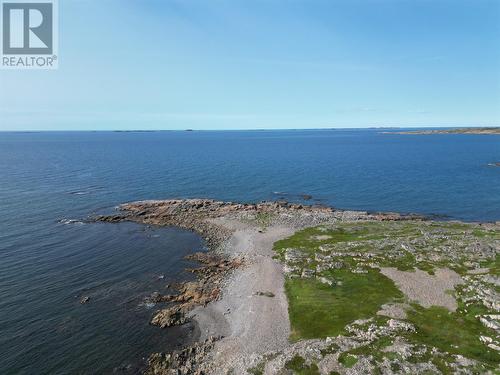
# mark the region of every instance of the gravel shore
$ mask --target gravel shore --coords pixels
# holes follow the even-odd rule
[[[225,336],[215,346],[212,359],[213,364],[212,373],[225,373],[226,369],[233,368],[237,373],[241,373],[255,362],[256,357],[265,353],[284,349],[288,344],[290,329],[287,307],[287,301],[284,291],[284,278],[282,265],[272,259],[272,249],[274,242],[293,234],[293,228],[280,226],[267,228],[264,233],[255,228],[225,219],[220,219],[217,223],[236,229],[223,250],[230,257],[245,256],[246,266],[232,273],[227,280],[221,299],[205,307],[197,307],[191,314],[198,323],[204,339],[213,336]]]

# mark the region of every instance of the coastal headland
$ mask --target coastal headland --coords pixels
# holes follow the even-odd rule
[[[419,135],[446,134],[469,134],[492,135],[496,135],[500,134],[500,127],[471,127],[467,128],[461,128],[439,129],[420,130],[410,131],[388,132],[383,132],[383,134],[396,134]]]
[[[122,204],[117,215],[95,217],[97,221],[109,222],[132,221],[151,225],[176,226],[196,231],[206,240],[209,252],[193,254],[190,258],[199,262],[201,267],[192,270],[197,279],[177,286],[177,293],[173,295],[154,294],[150,298],[160,306],[149,322],[163,328],[193,320],[201,331],[197,344],[172,353],[153,353],[148,360],[147,374],[288,374],[429,373],[493,373],[498,370],[500,361],[500,301],[498,293],[499,277],[500,223],[470,223],[433,221],[417,215],[336,210],[330,207],[301,205],[282,201],[244,204],[201,199],[158,200]]]

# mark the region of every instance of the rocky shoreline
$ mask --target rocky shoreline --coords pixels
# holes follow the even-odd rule
[[[221,285],[226,274],[243,265],[242,259],[226,259],[220,255],[203,253],[196,253],[186,257],[186,259],[195,261],[202,264],[200,267],[187,270],[197,275],[196,280],[183,283],[176,288],[179,293],[172,295],[161,295],[156,293],[150,298],[152,302],[156,303],[163,302],[171,302],[176,303],[172,306],[161,310],[154,315],[151,321],[151,325],[156,325],[162,328],[183,324],[187,322],[187,313],[197,306],[205,306],[209,303],[216,300],[220,297],[221,293],[220,285]]]
[[[499,315],[500,299],[493,285],[500,283],[496,274],[500,241],[500,223],[471,224],[433,221],[421,216],[339,210],[329,207],[288,203],[284,201],[244,204],[202,199],[133,202],[121,205],[116,215],[95,217],[96,221],[111,223],[125,221],[164,226],[176,226],[195,231],[205,238],[209,252],[189,255],[201,266],[190,270],[197,279],[175,286],[177,293],[169,295],[153,294],[151,301],[167,303],[167,307],[156,312],[150,323],[162,328],[194,321],[200,329],[199,342],[173,353],[155,353],[150,356],[146,373],[150,375],[192,374],[293,374],[367,373],[377,370],[387,374],[398,373],[395,369],[405,369],[411,373],[446,372],[473,373],[491,368],[491,360],[500,347],[491,329],[500,331]],[[295,287],[297,293],[342,293],[343,282],[364,286],[357,292],[377,286],[366,296],[375,300],[371,318],[352,321],[345,326],[343,333],[321,338],[321,332],[309,337],[306,331],[316,323],[307,318],[303,327],[290,309],[302,309],[292,300],[294,292],[287,288]],[[420,320],[442,319],[442,312],[435,307],[452,312],[457,329],[470,329],[463,334],[474,335],[481,333],[474,345],[485,345],[484,353],[471,351],[476,360],[449,353],[457,350],[453,344],[441,343],[439,348],[429,346],[419,334],[423,327]],[[310,307],[319,308],[328,298],[321,297]],[[347,299],[338,312],[357,302]],[[355,316],[359,307],[353,306],[347,317]],[[300,330],[305,330],[301,340],[293,343],[292,337],[301,337]],[[460,327],[463,318],[470,322],[467,328]],[[316,284],[315,289],[300,287]],[[336,329],[330,323],[324,329]],[[482,354],[489,362],[481,362]],[[464,341],[465,348],[473,341]]]
[[[464,128],[442,129],[438,129],[420,130],[410,131],[388,132],[382,132],[382,134],[389,134],[412,135],[421,135],[444,134],[467,134],[490,135],[496,135],[500,134],[500,127],[481,127],[477,128]]]
[[[360,211],[337,210],[331,207],[319,205],[307,205],[291,203],[284,201],[266,201],[259,203],[239,203],[219,201],[208,199],[175,199],[171,200],[161,200],[141,201],[123,204],[118,207],[120,213],[113,215],[100,215],[93,218],[94,221],[113,223],[127,221],[160,226],[174,226],[195,231],[204,238],[210,250],[216,250],[231,236],[231,230],[212,221],[206,220],[224,217],[240,218],[246,215],[274,216],[273,220],[280,219],[283,223],[297,227],[302,227],[307,223],[299,221],[305,219],[310,220],[310,226],[331,218],[347,218],[351,220],[424,220],[423,216],[411,214],[387,213],[371,213]]]
[[[162,295],[155,292],[149,299],[155,303],[169,303],[168,307],[156,312],[150,323],[162,328],[184,324],[197,315],[192,313],[193,309],[206,307],[210,303],[219,300],[228,277],[236,268],[245,267],[247,254],[229,254],[223,250],[236,229],[227,223],[241,223],[261,234],[270,226],[285,226],[294,230],[333,221],[349,221],[364,220],[385,221],[424,220],[422,216],[393,213],[374,213],[337,210],[331,207],[297,204],[280,201],[251,204],[218,201],[209,199],[175,199],[171,200],[139,201],[120,205],[118,214],[98,216],[92,219],[97,222],[115,223],[129,221],[150,225],[173,226],[195,231],[205,239],[209,252],[192,254],[186,258],[199,262],[200,267],[188,270],[197,275],[196,280],[183,283],[176,286],[177,294]],[[214,363],[212,350],[216,342],[223,337],[218,327],[212,335],[206,335],[195,345],[173,353],[156,353],[151,355],[148,361],[147,374],[206,374],[214,372]],[[254,296],[274,299],[274,293],[260,290],[255,292]]]

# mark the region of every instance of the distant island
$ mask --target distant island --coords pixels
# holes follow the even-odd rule
[[[468,128],[462,128],[442,129],[420,130],[411,131],[389,132],[383,132],[383,134],[403,134],[420,135],[443,134],[500,134],[500,127],[482,127],[476,128],[470,127]]]

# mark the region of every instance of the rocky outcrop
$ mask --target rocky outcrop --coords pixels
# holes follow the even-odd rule
[[[197,306],[205,306],[210,302],[218,299],[221,293],[221,284],[226,274],[230,271],[242,265],[243,261],[240,259],[234,259],[230,260],[218,255],[206,253],[195,253],[185,258],[199,262],[203,265],[200,268],[188,269],[197,275],[197,280],[183,283],[178,287],[178,293],[173,295],[167,295],[163,296],[156,293],[150,299],[155,302],[172,302],[177,304],[168,308],[160,310],[151,320],[151,324],[159,326],[163,328],[177,325],[181,325],[187,322],[186,314],[192,309]]]
[[[156,325],[162,328],[168,327],[176,325],[181,325],[186,323],[187,319],[185,314],[189,311],[184,305],[176,305],[166,309],[161,310],[152,318],[151,323],[152,325]]]
[[[208,372],[201,367],[207,357],[212,349],[215,343],[220,338],[211,337],[203,342],[195,344],[182,350],[171,353],[155,353],[150,356],[148,360],[148,368],[145,374],[148,375],[183,375],[187,374],[198,375],[208,374]]]
[[[92,220],[97,221],[115,223],[123,221],[132,221],[147,224],[166,226],[175,226],[195,231],[205,238],[208,248],[215,249],[230,236],[231,231],[224,227],[215,224],[212,219],[220,217],[246,217],[262,215],[272,216],[284,221],[288,220],[287,225],[301,227],[306,224],[315,225],[328,220],[334,219],[345,220],[375,220],[386,221],[423,219],[423,217],[415,215],[404,215],[396,213],[371,213],[355,211],[344,211],[325,206],[296,204],[285,201],[274,201],[252,204],[217,201],[209,199],[187,199],[177,200],[156,200],[127,203],[119,206],[120,213],[115,215],[97,216]],[[295,224],[293,220],[303,219],[302,221]]]
[[[90,301],[90,297],[88,296],[83,296],[80,301],[80,304],[85,304],[89,302]]]
[[[213,224],[206,221],[207,218],[220,216],[223,213],[218,210],[222,205],[218,205],[213,201],[197,199],[190,200],[143,201],[124,204],[119,207],[120,213],[115,215],[98,216],[93,219],[96,221],[115,223],[123,221],[132,221],[147,224],[166,226],[174,226],[198,232],[205,240],[209,248],[213,249],[217,247],[230,235],[230,231],[225,228]]]

